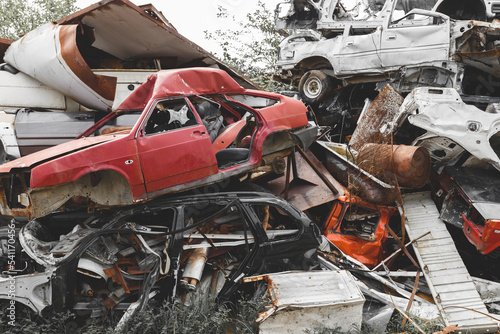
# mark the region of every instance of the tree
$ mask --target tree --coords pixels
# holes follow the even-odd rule
[[[277,74],[276,70],[277,52],[281,38],[274,28],[273,13],[267,8],[263,2],[259,0],[256,10],[252,13],[247,14],[245,22],[240,22],[241,29],[235,30],[225,30],[219,29],[213,32],[209,32],[205,31],[206,38],[213,40],[219,43],[222,49],[222,55],[218,55],[226,63],[242,73],[265,90],[272,91],[283,89],[284,85],[273,80],[273,75]],[[229,17],[226,9],[219,6],[218,18],[235,20],[234,17]]]
[[[0,37],[14,40],[18,39],[20,35],[24,34],[47,22],[55,21],[72,13],[79,9],[76,5],[76,0],[34,0],[30,1],[22,0],[0,0]]]

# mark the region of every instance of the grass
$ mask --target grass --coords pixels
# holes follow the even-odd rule
[[[211,334],[228,333],[249,334],[258,333],[258,326],[254,321],[268,302],[267,298],[261,298],[256,301],[243,297],[237,302],[233,304],[218,305],[214,302],[207,301],[194,303],[189,306],[181,306],[177,304],[165,303],[160,305],[152,306],[137,314],[129,321],[126,328],[119,332],[114,330],[120,318],[119,314],[108,314],[107,318],[101,323],[91,323],[77,325],[75,316],[69,312],[58,314],[48,319],[43,319],[26,310],[19,310],[15,327],[10,326],[5,319],[0,319],[0,333],[27,333],[34,334],[41,333],[84,334],[114,334],[118,333],[137,334],[189,334],[202,333]],[[402,328],[403,317],[395,310],[386,330],[385,334],[394,333],[417,334],[422,333],[409,322]],[[347,333],[343,332],[338,328],[331,328],[321,327],[308,330],[307,334],[354,334],[375,333],[373,329],[363,323],[361,328],[354,328]],[[412,320],[426,333],[433,333],[444,329],[444,324],[435,321],[430,322],[411,316]]]
[[[249,334],[258,333],[258,325],[254,323],[258,313],[262,312],[265,301],[253,302],[244,298],[235,304],[218,305],[214,302],[196,303],[190,306],[182,306],[175,304],[166,303],[156,306],[152,306],[137,314],[128,322],[126,327],[119,332],[114,330],[120,318],[119,316],[108,315],[107,319],[102,322],[83,325],[77,325],[74,315],[69,312],[56,315],[49,319],[42,319],[31,312],[20,311],[16,316],[16,326],[11,326],[7,323],[8,319],[0,319],[0,334],[29,333],[96,334],[114,334],[118,333],[137,334],[165,334],[169,333],[184,334],[205,333],[209,334],[224,333],[236,333]]]

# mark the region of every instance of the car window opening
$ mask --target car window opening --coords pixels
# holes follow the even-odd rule
[[[223,169],[245,161],[249,159],[252,141],[257,129],[257,124],[256,119],[252,112],[238,104],[221,96],[210,98],[199,96],[190,98],[190,101],[194,107],[207,130],[214,148],[219,168]],[[252,100],[263,107],[266,105],[273,105],[275,100],[269,99],[264,99],[256,100],[252,98]]]
[[[179,129],[195,125],[199,124],[198,123],[191,109],[186,103],[184,99],[180,100],[167,100],[158,102],[151,113],[145,127],[145,134],[147,135],[161,133]]]

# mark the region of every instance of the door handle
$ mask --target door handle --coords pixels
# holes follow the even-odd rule
[[[207,133],[204,131],[199,131],[197,130],[195,131],[190,135],[193,137],[200,137],[204,135],[205,134]]]
[[[351,46],[355,43],[352,41],[350,41],[346,43],[346,46]]]
[[[394,35],[390,35],[392,36],[388,36],[388,40],[395,40],[398,38]]]

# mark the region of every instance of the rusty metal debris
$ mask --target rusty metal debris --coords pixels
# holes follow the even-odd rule
[[[415,188],[421,188],[426,185],[429,180],[431,169],[431,161],[429,153],[425,148],[414,146],[379,144],[372,144],[368,143],[362,146],[357,157],[357,162],[359,167],[367,171],[387,183],[392,184],[398,184],[401,186]]]
[[[500,253],[500,156],[500,21],[494,20],[500,12],[500,1],[398,0],[360,1],[353,9],[340,0],[282,2],[276,10],[276,27],[285,37],[278,51],[278,80],[297,86],[302,102],[277,94],[253,90],[257,86],[179,34],[166,18],[151,5],[138,7],[126,0],[109,0],[32,31],[17,41],[0,39],[0,116],[1,162],[15,160],[0,167],[0,206],[6,226],[0,228],[0,306],[9,302],[10,276],[14,277],[19,291],[14,300],[42,316],[70,309],[82,324],[103,320],[110,311],[121,315],[115,330],[124,331],[130,319],[154,300],[189,306],[206,301],[224,303],[243,291],[257,297],[266,292],[271,302],[258,318],[261,333],[303,332],[319,325],[347,330],[366,324],[376,333],[384,333],[397,311],[405,318],[401,326],[414,326],[423,331],[413,318],[432,320],[442,317],[442,333],[457,332],[492,333],[499,330],[500,284],[498,257]],[[9,262],[9,228],[18,240],[13,268]],[[32,45],[43,52],[34,61]],[[45,70],[59,72],[57,82]],[[55,146],[79,135],[79,139]]]
[[[356,128],[353,133],[349,143],[354,150],[359,151],[363,145],[368,143],[389,144],[391,143],[391,137],[380,130],[384,125],[393,120],[404,100],[402,96],[391,86],[387,85],[380,93],[377,97],[359,117],[359,118]]]
[[[266,281],[272,305],[268,311],[261,313],[256,321],[260,324],[259,333],[291,333],[304,332],[308,329],[323,326],[329,328],[339,328],[346,332],[354,328],[360,328],[362,319],[362,310],[365,299],[349,271],[340,271],[289,272],[263,275],[257,278]],[[243,281],[250,282],[255,281],[256,277],[249,277]],[[330,317],[333,313],[336,317]]]

